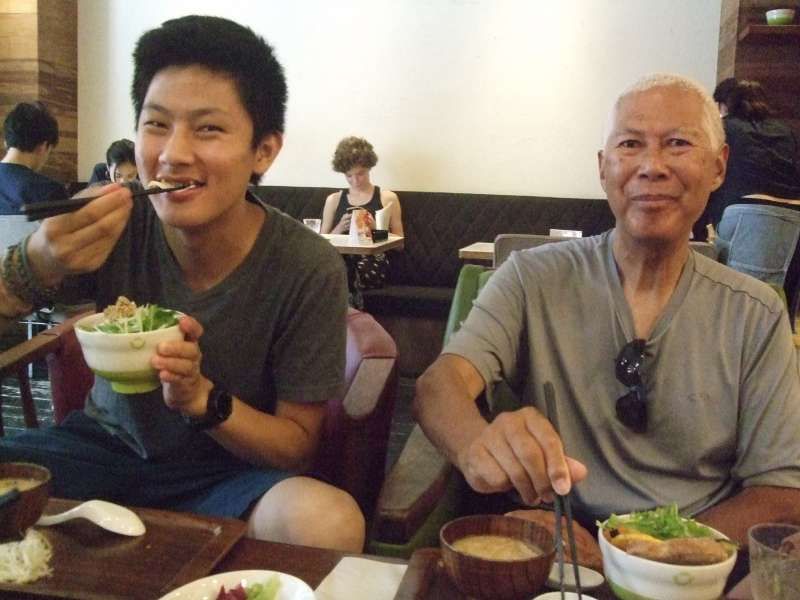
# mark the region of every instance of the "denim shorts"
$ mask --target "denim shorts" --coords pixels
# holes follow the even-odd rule
[[[214,516],[240,518],[270,487],[295,474],[281,470],[256,468],[224,451],[213,457],[193,457],[174,459],[145,460],[82,411],[73,411],[60,425],[39,429],[28,429],[17,435],[4,437],[0,442],[0,460],[33,462],[48,467],[52,473],[50,496],[80,500],[98,498],[133,506],[183,511]]]

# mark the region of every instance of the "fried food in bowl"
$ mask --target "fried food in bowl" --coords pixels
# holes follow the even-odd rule
[[[717,600],[722,594],[727,579],[735,564],[737,553],[736,546],[718,531],[679,515],[675,504],[645,512],[619,516],[614,515],[603,523],[599,523],[598,540],[603,557],[603,565],[606,578],[615,594],[622,599],[636,598],[646,600]]]

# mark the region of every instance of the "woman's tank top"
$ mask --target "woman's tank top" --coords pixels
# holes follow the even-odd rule
[[[369,202],[357,207],[369,210],[374,217],[377,210],[379,210],[383,208],[381,201],[380,190],[379,186],[374,186],[374,192]],[[349,203],[348,194],[348,190],[344,189],[341,193],[340,200],[335,213],[333,223],[338,224],[348,207],[356,206]],[[342,233],[348,233],[347,231]]]

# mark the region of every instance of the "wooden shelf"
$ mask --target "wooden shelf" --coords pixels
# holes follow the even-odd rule
[[[749,24],[739,33],[738,40],[750,42],[761,41],[768,41],[784,43],[796,43],[800,44],[800,25],[792,24],[793,25],[772,26],[764,24]]]

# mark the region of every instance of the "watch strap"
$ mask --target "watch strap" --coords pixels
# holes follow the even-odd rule
[[[229,392],[215,383],[208,395],[207,405],[205,414],[197,417],[184,416],[184,420],[194,431],[205,431],[219,425],[229,418],[232,411],[232,405],[233,397]]]

